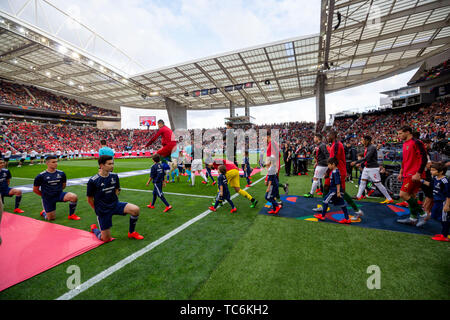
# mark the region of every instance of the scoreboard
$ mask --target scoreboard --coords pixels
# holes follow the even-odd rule
[[[139,118],[139,122],[140,126],[145,126],[149,127],[156,126],[156,116],[140,116]]]

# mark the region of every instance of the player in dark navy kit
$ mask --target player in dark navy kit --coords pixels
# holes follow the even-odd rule
[[[245,155],[243,158],[242,168],[244,173],[244,177],[246,178],[247,182],[247,183],[246,187],[250,187],[252,182],[251,181],[251,173],[252,171],[250,166],[249,157],[249,152],[247,151],[245,151]]]
[[[346,224],[350,224],[351,222],[348,214],[347,205],[343,198],[341,186],[342,180],[338,167],[339,161],[335,158],[330,158],[328,161],[328,167],[331,172],[330,175],[330,183],[329,190],[328,194],[324,197],[321,214],[315,214],[314,217],[320,220],[325,220],[326,213],[328,208],[329,204],[332,203],[336,206],[340,206],[344,214],[344,219],[340,220],[339,223]]]
[[[0,193],[3,204],[4,202],[4,197],[9,197],[16,196],[15,201],[15,208],[13,212],[16,213],[24,213],[24,211],[19,208],[22,197],[22,192],[20,189],[12,188],[9,187],[10,181],[12,177],[12,176],[9,170],[5,168],[6,164],[7,163],[3,160],[5,159],[0,159]]]
[[[433,240],[449,242],[450,240],[448,237],[450,224],[449,220],[450,202],[450,185],[448,180],[445,175],[447,170],[446,164],[438,162],[440,163],[433,163],[430,170],[433,177],[433,179],[431,183],[421,178],[421,183],[433,187],[433,204],[431,216],[432,218],[441,222],[442,226],[442,234],[438,234],[432,237]]]
[[[76,194],[69,192],[63,192],[66,186],[67,179],[65,174],[62,170],[57,170],[58,161],[56,156],[47,156],[46,161],[47,169],[35,177],[33,191],[42,198],[43,211],[39,214],[46,220],[55,220],[56,202],[69,202],[69,213],[68,220],[80,220],[81,218],[76,215],[75,211],[78,199]]]
[[[228,187],[228,182],[226,176],[227,169],[225,165],[218,165],[218,170],[220,174],[217,179],[218,187],[219,189],[214,206],[210,206],[209,208],[210,210],[215,212],[219,204],[225,200],[230,204],[232,208],[230,212],[231,213],[233,213],[237,211],[237,210],[232,201]]]
[[[165,173],[163,168],[163,164],[161,163],[161,159],[159,154],[155,154],[152,158],[155,163],[151,168],[150,177],[146,183],[147,187],[152,180],[154,185],[153,195],[153,199],[151,204],[147,205],[148,208],[155,209],[154,205],[158,197],[162,200],[166,207],[163,212],[166,212],[173,208],[168,202],[164,196],[162,190],[166,183],[164,182]]]
[[[87,201],[94,210],[97,216],[99,227],[95,224],[91,225],[91,231],[101,240],[105,242],[111,241],[112,215],[120,215],[124,216],[130,213],[130,221],[129,225],[128,238],[140,240],[145,238],[134,230],[139,216],[140,208],[134,204],[123,202],[119,202],[118,196],[120,192],[120,183],[118,175],[112,172],[114,168],[114,161],[112,156],[107,155],[103,155],[98,158],[99,172],[89,179],[87,186]]]

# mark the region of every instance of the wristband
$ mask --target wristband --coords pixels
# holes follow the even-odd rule
[[[420,179],[421,184],[425,183],[424,182],[424,179]]]

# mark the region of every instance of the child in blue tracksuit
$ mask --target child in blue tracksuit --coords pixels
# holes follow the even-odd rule
[[[243,158],[242,164],[242,168],[244,173],[244,177],[245,177],[247,181],[247,186],[245,187],[249,187],[251,184],[250,175],[251,177],[251,169],[249,161],[249,152],[247,151],[245,151],[245,155]]]
[[[325,220],[325,217],[329,204],[332,203],[336,206],[340,206],[344,214],[344,219],[340,220],[339,223],[346,224],[350,224],[351,222],[348,214],[347,205],[343,198],[341,194],[341,178],[339,170],[337,167],[339,161],[335,158],[330,158],[328,161],[328,167],[331,172],[330,175],[330,185],[328,194],[324,197],[321,214],[316,214],[313,216],[320,220]]]
[[[433,178],[431,183],[422,179],[421,180],[422,184],[433,187],[433,206],[431,212],[431,217],[436,220],[440,221],[442,225],[442,234],[438,234],[432,237],[433,240],[449,242],[450,240],[448,237],[449,231],[449,215],[448,215],[450,207],[450,187],[449,182],[445,174],[447,170],[445,163],[438,162],[432,164],[430,171]]]
[[[155,202],[158,197],[162,200],[166,207],[163,212],[166,212],[173,208],[168,202],[164,196],[162,189],[165,184],[164,177],[165,179],[165,173],[163,168],[163,164],[160,163],[160,154],[155,154],[152,158],[155,164],[151,168],[150,177],[146,183],[147,187],[152,180],[154,186],[152,203],[147,206],[149,208],[154,209]]]
[[[212,185],[215,185],[216,183],[216,182],[212,174],[212,165],[213,161],[211,153],[207,151],[205,151],[205,158],[206,176],[207,178],[211,178],[212,182],[213,181]]]
[[[268,158],[270,165],[268,172],[267,179],[265,183],[267,187],[265,195],[265,199],[273,205],[272,210],[268,211],[269,214],[277,214],[282,207],[275,199],[280,199],[279,188],[279,183],[277,175],[277,170],[275,158],[272,156]]]
[[[230,212],[232,213],[237,211],[231,199],[230,193],[228,187],[228,183],[227,179],[225,175],[226,173],[226,169],[225,165],[221,165],[217,168],[220,174],[217,179],[219,191],[217,195],[216,200],[214,206],[210,206],[209,208],[210,210],[215,212],[219,204],[225,200],[230,204],[232,208]]]

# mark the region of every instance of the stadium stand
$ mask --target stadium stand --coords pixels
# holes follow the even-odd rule
[[[99,108],[85,103],[81,103],[73,99],[69,99],[62,96],[57,96],[51,93],[32,86],[25,86],[10,82],[0,81],[0,103],[31,108],[55,111],[67,114],[77,114],[85,116],[91,116],[95,115],[102,116],[118,117],[119,113],[115,111]]]

